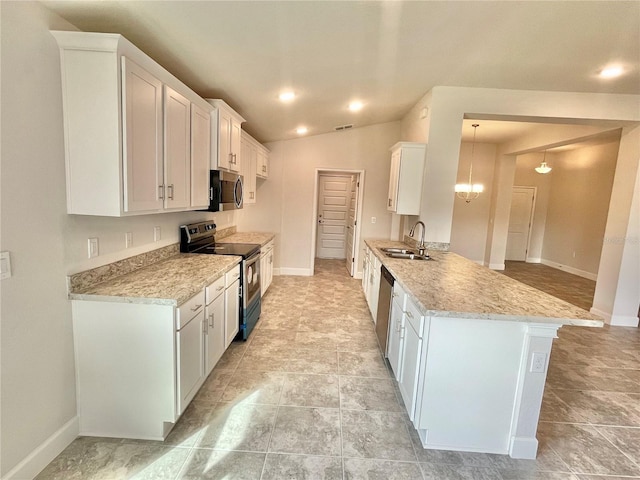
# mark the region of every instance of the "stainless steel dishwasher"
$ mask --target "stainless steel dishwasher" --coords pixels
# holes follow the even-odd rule
[[[395,280],[391,273],[381,264],[381,274],[379,292],[378,305],[376,319],[376,333],[381,351],[386,358],[387,356],[387,347],[388,329],[391,306],[393,286]]]

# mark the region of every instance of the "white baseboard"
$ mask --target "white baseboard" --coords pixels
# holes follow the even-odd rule
[[[537,258],[529,257],[530,258],[526,258],[525,262],[528,263],[542,263],[542,259],[541,258]]]
[[[613,315],[608,312],[603,311],[593,307],[590,310],[590,312],[603,318],[608,325],[615,326],[632,327],[636,327],[636,328],[640,326],[640,318],[636,316]]]
[[[282,268],[282,266],[279,270],[279,275],[305,276],[313,276],[313,272],[311,269],[307,268]]]
[[[505,264],[503,263],[501,264],[489,264],[489,268],[493,270],[505,270]]]
[[[75,416],[51,436],[35,449],[17,465],[4,476],[1,480],[21,480],[32,479],[37,475],[78,436],[79,428],[79,417]]]
[[[550,261],[545,259],[541,259],[541,263],[550,267],[565,271],[572,274],[595,281],[597,280],[597,274],[596,274],[565,265],[555,262]]]

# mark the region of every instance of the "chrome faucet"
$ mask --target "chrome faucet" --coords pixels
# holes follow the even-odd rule
[[[418,250],[420,255],[424,255],[425,253],[426,248],[424,243],[425,231],[426,228],[424,223],[421,221],[417,221],[413,226],[409,232],[409,236],[413,238],[414,236],[416,226],[421,225],[422,227],[422,233],[419,246],[418,245]]]

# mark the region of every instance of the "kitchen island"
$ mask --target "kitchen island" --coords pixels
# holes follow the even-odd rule
[[[408,248],[405,243],[365,239],[366,244],[395,279],[388,343],[388,356],[409,415],[425,448],[434,449],[507,454],[515,458],[535,458],[538,444],[536,432],[552,344],[558,329],[565,325],[601,327],[604,322],[588,312],[450,252],[430,251],[431,260],[423,261],[388,258],[380,248]]]

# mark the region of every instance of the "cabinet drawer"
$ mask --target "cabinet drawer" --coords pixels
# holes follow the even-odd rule
[[[411,297],[407,297],[405,308],[405,311],[407,318],[408,323],[413,327],[419,338],[422,338],[423,334],[424,324],[423,317],[420,311],[415,304]]]
[[[240,278],[240,265],[238,265],[227,272],[226,271],[225,278],[225,287],[227,288]]]
[[[205,303],[205,296],[204,291],[202,291],[177,308],[176,328],[180,329],[196,316],[203,311]]]
[[[208,305],[215,299],[224,292],[225,286],[225,275],[223,275],[220,277],[211,284],[205,288],[205,293],[206,305]]]

